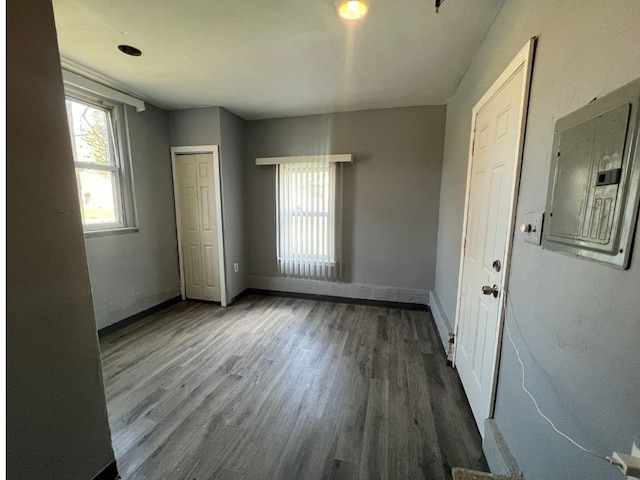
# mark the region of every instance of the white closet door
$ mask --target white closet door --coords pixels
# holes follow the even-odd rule
[[[221,301],[217,224],[215,204],[216,192],[212,154],[199,154],[195,155],[178,155],[176,163],[180,205],[182,248],[183,252],[185,293],[187,298],[215,301]]]

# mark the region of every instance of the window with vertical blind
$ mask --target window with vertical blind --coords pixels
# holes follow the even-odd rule
[[[281,275],[313,279],[334,280],[340,278],[341,188],[341,162],[351,161],[351,155],[337,156],[288,157],[256,160],[258,165],[267,165],[271,164],[276,166],[276,216],[277,256],[279,271]]]

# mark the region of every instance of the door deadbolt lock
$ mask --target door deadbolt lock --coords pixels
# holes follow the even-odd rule
[[[494,284],[493,287],[486,285],[482,287],[482,293],[485,295],[492,295],[495,297],[494,298],[498,296],[499,292],[499,290],[498,286]]]
[[[495,260],[492,265],[493,269],[497,272],[500,272],[501,268],[501,264],[500,260]]]

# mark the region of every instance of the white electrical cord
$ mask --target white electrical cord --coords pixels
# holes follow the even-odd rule
[[[506,314],[504,324],[506,328],[507,335],[516,353],[517,358],[521,366],[522,378],[522,388],[532,400],[539,415],[550,424],[554,431],[563,437],[581,450],[595,457],[605,461],[611,463],[610,459],[604,456],[598,454],[586,448],[578,443],[566,434],[559,430],[555,425],[553,421],[542,412],[535,397],[527,388],[525,384],[525,367],[520,355],[520,353],[512,338],[507,320],[507,316]],[[519,324],[512,301],[506,289],[504,292],[511,307],[515,323]]]

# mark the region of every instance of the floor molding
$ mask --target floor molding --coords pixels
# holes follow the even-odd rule
[[[434,321],[435,321],[437,333],[440,340],[440,343],[446,354],[449,344],[449,334],[453,332],[453,329],[443,311],[442,306],[436,292],[432,290],[429,293],[429,303]]]
[[[172,298],[138,313],[98,330],[98,335],[100,338],[108,334],[112,333],[130,325],[151,315],[167,308],[183,300],[179,294],[178,296]]]
[[[250,289],[246,287],[243,291],[236,295],[228,301],[227,306],[231,306],[239,301],[248,294]]]
[[[400,287],[385,286],[366,284],[326,281],[282,276],[250,275],[248,279],[248,287],[263,290],[287,292],[345,298],[352,298],[424,305],[428,305],[428,290]]]
[[[108,465],[97,475],[92,480],[113,480],[120,477],[118,471],[116,462],[115,460]]]
[[[304,293],[249,288],[245,290],[246,294],[251,294],[269,296],[273,296],[329,302],[381,307],[382,308],[388,308],[419,311],[429,311],[429,306],[425,304],[398,302],[345,297]]]
[[[429,304],[429,314],[432,326],[434,330],[436,341],[440,348],[440,352],[445,359],[447,359],[448,353],[448,348],[444,346],[448,344],[443,343],[442,339],[438,331],[438,326],[435,320],[434,316],[433,311]],[[452,365],[449,362],[448,365]]]

